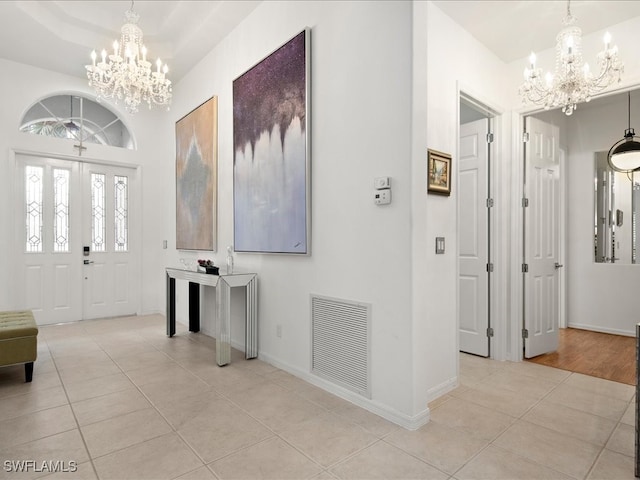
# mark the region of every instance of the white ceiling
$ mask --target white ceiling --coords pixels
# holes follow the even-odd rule
[[[119,35],[125,12],[131,5],[131,1],[0,1],[0,57],[81,77],[85,76],[84,65],[90,63],[89,53],[93,50],[110,49],[113,42]],[[170,65],[170,79],[176,82],[256,8],[260,1],[241,0],[183,1],[136,1],[133,9],[141,15],[139,25],[143,30],[151,61],[159,57]],[[540,51],[552,47],[566,12],[566,1],[503,0],[499,1],[469,0],[436,0],[435,4],[506,62],[526,57],[531,50]],[[572,1],[571,8],[585,34],[600,30],[640,14],[640,1]]]
[[[432,2],[506,63],[529,56],[531,51],[539,52],[554,47],[556,36],[563,26],[562,22],[566,15],[568,2],[563,0],[549,0],[545,1],[523,0],[437,0]],[[604,1],[570,1],[570,9],[584,35],[595,32],[604,31],[610,26],[640,15],[640,1],[621,1],[608,0]]]
[[[132,1],[0,1],[0,57],[76,76],[86,76],[84,65],[91,63],[90,54],[94,49],[99,53],[103,48],[110,52],[114,40],[119,39],[125,11],[131,6]],[[139,25],[144,32],[144,42],[149,51],[150,60],[154,62],[158,56],[170,66],[169,78],[175,83],[261,3],[260,1],[138,1],[134,3],[134,11],[140,15]]]

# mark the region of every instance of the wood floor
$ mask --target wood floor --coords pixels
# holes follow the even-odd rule
[[[636,346],[636,338],[570,328],[560,329],[558,351],[542,355],[528,360],[532,362],[627,384],[632,385],[636,384],[635,350]]]

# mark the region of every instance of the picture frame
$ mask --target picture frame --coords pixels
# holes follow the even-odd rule
[[[218,153],[217,130],[217,97],[213,96],[187,114],[176,122],[176,249],[183,250],[217,251],[217,173]]]
[[[305,28],[233,81],[233,198],[234,252],[249,253],[310,255],[311,203],[310,94],[310,28]]]
[[[428,149],[428,168],[427,175],[428,179],[427,188],[428,193],[447,196],[451,195],[452,162],[452,158],[450,154],[445,153],[430,149]]]

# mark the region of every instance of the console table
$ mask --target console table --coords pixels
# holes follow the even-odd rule
[[[238,287],[246,287],[246,308],[245,357],[249,359],[257,357],[258,353],[257,308],[257,277],[256,273],[215,275],[174,268],[166,268],[166,310],[167,336],[172,337],[175,333],[175,279],[189,281],[189,331],[197,333],[200,329],[200,285],[216,289],[216,306],[217,320],[215,324],[216,352],[216,362],[220,367],[229,364],[231,360],[231,331],[230,320],[231,288]]]

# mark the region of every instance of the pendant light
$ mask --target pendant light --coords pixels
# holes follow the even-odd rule
[[[78,131],[79,129],[78,125],[73,121],[73,96],[69,95],[70,103],[70,112],[69,121],[64,123],[64,127],[65,126],[67,130],[74,132],[74,133]]]
[[[640,138],[635,135],[635,131],[631,126],[630,114],[631,106],[630,91],[628,94],[628,127],[625,131],[624,138],[615,143],[608,152],[608,162],[612,169],[619,172],[632,172],[640,169]]]

